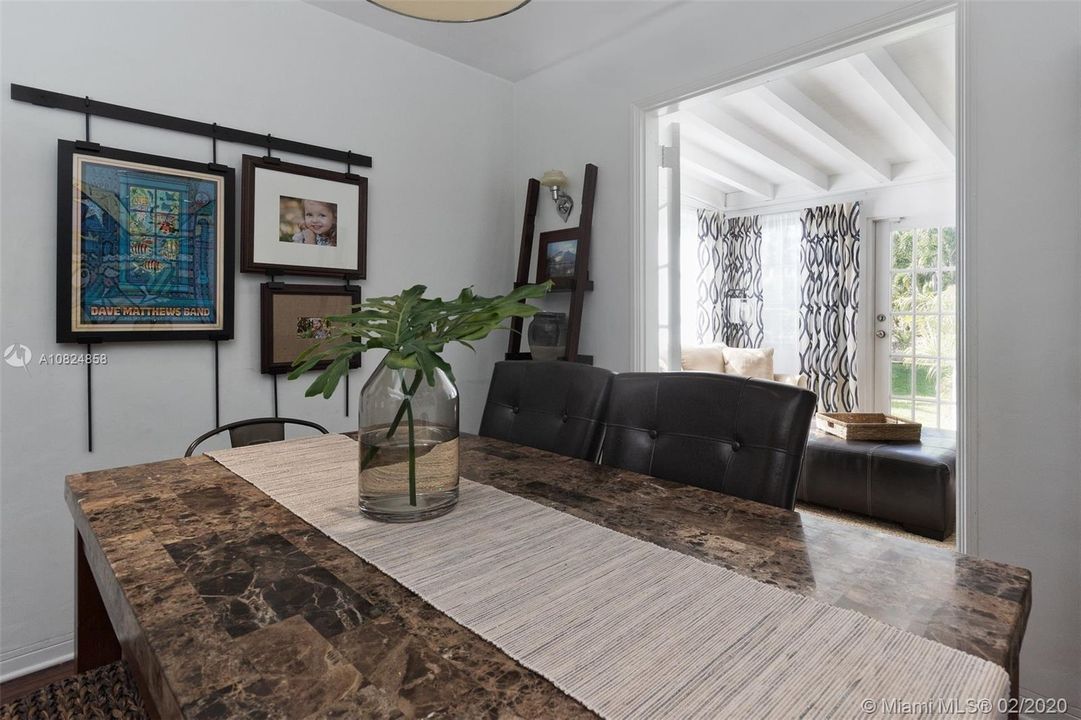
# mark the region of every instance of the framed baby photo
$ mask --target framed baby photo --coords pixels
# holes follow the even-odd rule
[[[350,314],[353,306],[361,303],[361,289],[357,286],[339,286],[263,283],[261,287],[261,371],[266,374],[281,374],[290,372],[294,361],[305,350],[328,336],[331,326],[330,317]],[[358,354],[351,360],[350,368],[360,367],[362,355]],[[312,369],[323,369],[329,365],[329,360],[318,364]]]
[[[542,232],[539,236],[536,283],[542,283],[551,280],[555,289],[573,289],[577,257],[579,228],[570,228],[562,230]]]
[[[367,178],[245,154],[242,169],[242,237],[241,272],[314,275],[363,280],[366,272]]]
[[[233,285],[234,171],[230,168],[62,140],[58,143],[57,300],[57,342],[65,343],[165,340],[227,340],[233,337]]]

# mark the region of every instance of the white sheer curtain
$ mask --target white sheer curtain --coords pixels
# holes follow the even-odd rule
[[[799,349],[799,330],[801,297],[800,252],[802,229],[799,212],[761,215],[762,233],[761,257],[763,292],[763,318],[764,334],[762,347],[774,347],[774,369],[776,373],[798,374],[800,370]]]
[[[801,291],[801,248],[802,228],[799,212],[760,215],[762,233],[761,258],[763,309],[763,336],[761,347],[774,347],[774,371],[783,374],[798,374],[800,370],[799,349],[799,334]],[[699,326],[697,321],[701,269],[698,254],[698,217],[692,210],[683,221],[681,235],[681,343],[684,348],[723,340],[713,327],[704,339],[698,336]],[[662,334],[666,337],[667,328],[662,328]],[[716,297],[714,301],[723,303],[723,299]],[[714,296],[718,295],[715,282]],[[714,310],[721,313],[722,306]]]

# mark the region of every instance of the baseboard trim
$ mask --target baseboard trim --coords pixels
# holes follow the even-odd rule
[[[74,659],[74,646],[72,636],[67,636],[43,647],[31,648],[0,661],[0,683],[5,683],[30,674],[70,661]]]

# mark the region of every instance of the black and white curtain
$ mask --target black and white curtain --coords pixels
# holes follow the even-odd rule
[[[731,347],[761,347],[764,335],[762,264],[761,260],[762,234],[761,222],[757,215],[728,219],[724,224],[724,231],[721,238],[721,264],[718,279],[721,313],[721,334],[719,339]]]
[[[818,394],[820,411],[852,412],[858,405],[857,376],[857,322],[860,280],[860,204],[856,202],[808,208],[802,212],[800,335],[799,340],[800,372],[807,378],[809,388]]]
[[[701,345],[715,343],[721,332],[721,297],[718,277],[721,261],[721,253],[720,242],[724,217],[719,212],[703,209],[697,209],[698,233],[697,258],[698,264],[696,314],[696,329],[697,343]]]

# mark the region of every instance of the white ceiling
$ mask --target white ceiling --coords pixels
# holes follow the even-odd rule
[[[728,92],[723,89],[692,100],[662,120],[680,124],[685,195],[714,206],[737,209],[812,197],[829,193],[857,191],[948,176],[954,171],[955,101],[955,29],[950,16],[858,48],[851,55],[801,67],[770,77],[757,86]]]
[[[684,188],[698,193],[694,199],[729,208],[742,208],[941,177],[953,171],[955,71],[954,26],[948,15],[856,47],[848,57],[831,56],[770,77],[757,87],[722,90],[682,103],[676,112],[663,116],[663,123],[679,121],[684,142]],[[435,23],[402,16],[363,0],[304,0],[310,4],[512,82],[587,51],[682,5],[687,0],[535,0],[503,17],[475,23]]]
[[[364,0],[307,0],[311,4],[463,63],[511,81],[516,81],[547,67],[572,57],[621,34],[680,3],[676,0],[532,0],[523,8],[502,17],[475,23],[439,23],[415,19],[396,14]]]

